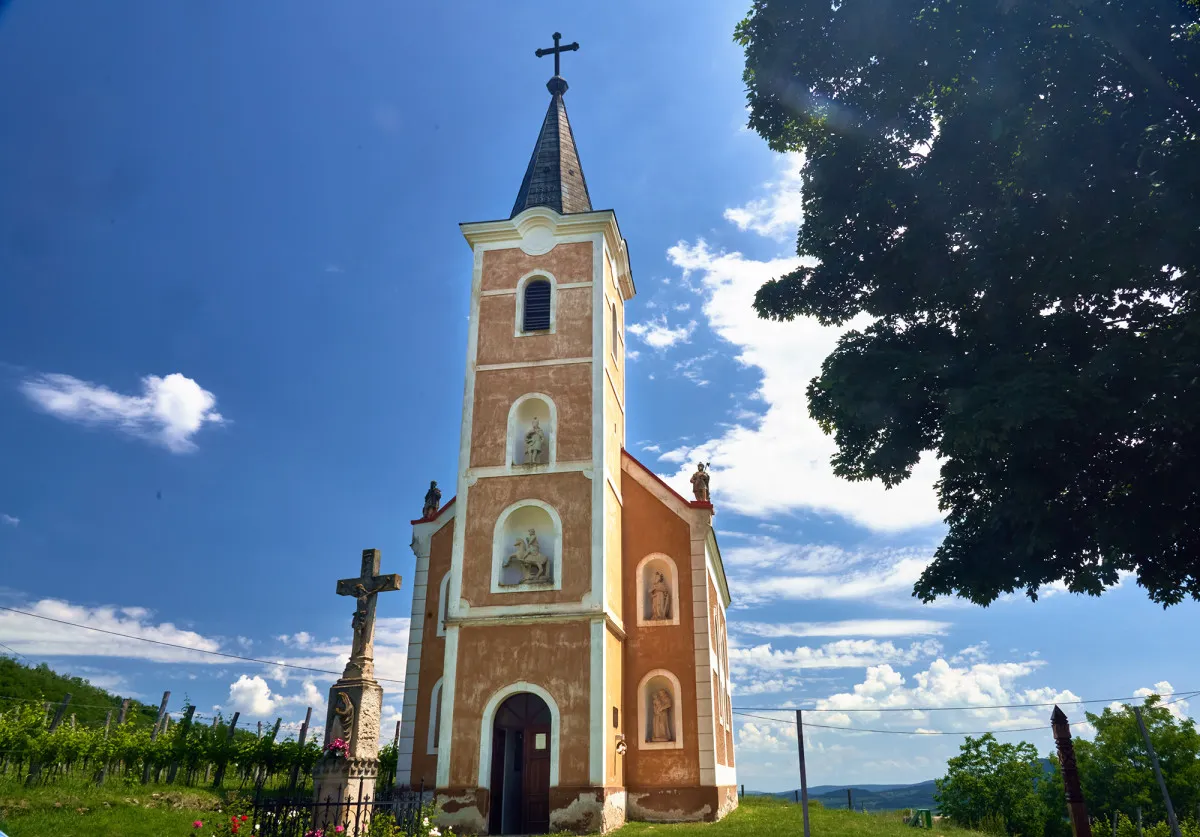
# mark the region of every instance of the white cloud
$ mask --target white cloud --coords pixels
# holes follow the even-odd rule
[[[229,697],[224,708],[231,712],[236,711],[253,718],[263,718],[290,708],[313,707],[315,717],[320,718],[324,714],[325,698],[322,692],[310,678],[303,681],[301,691],[292,695],[285,695],[272,691],[268,683],[259,675],[250,676],[242,675],[229,687]]]
[[[789,650],[775,650],[770,643],[751,647],[730,647],[728,653],[731,672],[737,678],[747,676],[752,680],[763,673],[796,672],[802,670],[848,668],[864,668],[884,663],[910,665],[921,658],[933,656],[941,650],[940,644],[932,640],[911,643],[906,649],[892,643],[869,639],[847,639],[828,643],[816,648],[804,646]]]
[[[627,325],[627,331],[640,339],[647,345],[655,349],[665,349],[677,344],[688,343],[696,325],[693,321],[684,326],[670,327],[665,316],[653,320],[642,323],[635,323]]]
[[[944,634],[950,623],[923,619],[852,619],[832,622],[776,623],[730,621],[729,627],[733,631],[767,639],[794,637],[852,636],[859,637],[895,637]]]
[[[62,374],[47,374],[22,382],[20,390],[41,409],[59,418],[84,424],[112,426],[131,435],[153,441],[176,453],[186,452],[196,448],[192,438],[205,423],[220,424],[225,420],[215,409],[216,396],[179,372],[162,377],[152,375],[142,378],[142,395],[123,395],[105,387]]]
[[[1176,693],[1175,689],[1170,682],[1165,680],[1155,683],[1153,688],[1140,688],[1134,692],[1134,697],[1145,698],[1153,694],[1164,698],[1162,702],[1167,710],[1178,720],[1185,720],[1188,716],[1188,708],[1189,704],[1187,700],[1165,697]]]
[[[20,522],[20,518],[6,514],[0,514],[0,524],[6,525],[14,527],[18,526]]]
[[[803,164],[803,155],[799,153],[789,153],[781,156],[780,180],[764,183],[763,188],[771,192],[767,197],[750,201],[742,206],[725,209],[724,218],[733,223],[741,230],[750,230],[761,235],[781,240],[794,238],[803,219],[802,204],[802,180],[800,169]]]
[[[19,645],[28,657],[113,657],[149,660],[154,662],[201,663],[227,662],[219,658],[191,650],[220,651],[220,641],[179,627],[170,622],[152,623],[145,608],[123,608],[112,606],[85,607],[54,599],[44,599],[35,603],[19,606],[22,610],[59,620],[185,647],[175,648],[75,627],[6,611],[0,611],[0,635]]]

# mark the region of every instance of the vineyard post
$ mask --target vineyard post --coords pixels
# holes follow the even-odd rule
[[[294,792],[298,781],[300,765],[300,760],[303,755],[303,751],[309,726],[311,720],[312,706],[307,708],[306,716],[299,733],[298,740],[298,749],[297,758],[292,767],[289,782],[289,794]]]
[[[151,732],[150,741],[152,745],[156,740],[164,718],[167,717],[166,712],[166,708],[170,695],[170,690],[164,692],[160,705],[159,712],[154,726]],[[148,784],[150,781],[151,769],[151,757],[152,753],[148,752],[144,762],[142,784]]]
[[[186,746],[186,738],[189,732],[195,710],[195,705],[188,705],[178,733],[178,738],[179,744],[175,749],[171,765],[168,771],[167,780],[167,784],[173,784],[177,775],[180,759],[182,755],[183,747]]]
[[[217,769],[213,784],[215,788],[220,788],[223,782],[228,760],[228,753],[229,745],[233,742],[236,726],[241,712],[235,712],[232,717],[229,726],[227,738],[227,746],[222,754],[220,763]]]
[[[71,693],[66,693],[48,729],[48,733],[53,733],[61,723],[67,707],[71,699]],[[28,773],[26,779],[26,785],[31,787],[35,785],[39,776],[41,769],[41,761],[36,759],[31,761]]]
[[[207,785],[211,779],[212,769],[211,761],[206,763],[204,782]],[[215,736],[215,731],[217,727],[220,716],[218,715],[214,715],[212,721],[212,728],[214,731],[213,735]]]
[[[125,723],[126,718],[130,703],[130,699],[123,699],[117,723],[119,726]]]
[[[105,781],[109,762],[106,754],[99,771],[97,778],[97,785],[103,785]],[[113,710],[109,709],[106,714],[106,719],[104,733],[104,740],[108,739],[112,720]]]

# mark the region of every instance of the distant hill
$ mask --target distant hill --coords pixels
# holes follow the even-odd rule
[[[56,705],[70,692],[72,699],[67,710],[68,716],[74,712],[78,724],[90,726],[103,724],[109,708],[119,711],[123,699],[93,685],[81,678],[62,675],[50,669],[46,664],[27,666],[7,657],[0,657],[0,712],[22,703],[48,701]],[[153,724],[158,709],[133,700],[130,707],[130,713],[137,723]]]
[[[821,785],[809,788],[809,801],[819,801],[824,807],[832,809],[847,808],[847,787],[851,790],[853,806],[857,810],[864,806],[869,811],[895,810],[909,808],[926,808],[937,809],[934,800],[935,785],[933,780],[905,785],[868,784],[851,786]],[[798,790],[765,794],[758,794],[793,801],[798,795]]]

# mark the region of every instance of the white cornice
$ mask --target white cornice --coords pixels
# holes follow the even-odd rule
[[[627,300],[633,297],[636,291],[632,278],[626,243],[620,232],[614,210],[608,210],[562,215],[546,207],[532,207],[510,219],[465,223],[459,224],[466,241],[474,248],[481,244],[509,242],[519,242],[523,250],[534,255],[548,252],[562,237],[603,233],[608,249],[615,256],[619,283],[623,298]]]

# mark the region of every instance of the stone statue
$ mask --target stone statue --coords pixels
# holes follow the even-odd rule
[[[542,553],[535,529],[529,528],[527,537],[518,539],[514,544],[516,551],[508,556],[501,568],[506,568],[515,564],[522,570],[522,577],[520,583],[546,583],[551,581],[549,559]]]
[[[534,417],[532,421],[532,428],[524,435],[525,453],[525,464],[544,464],[545,458],[547,438],[545,433],[540,427],[538,418]]]
[[[651,734],[648,741],[655,743],[675,741],[671,721],[672,697],[668,690],[664,688],[659,690],[653,695],[652,706],[653,714]]]
[[[709,489],[710,477],[706,463],[700,462],[697,466],[697,471],[691,476],[691,482],[696,501],[703,502],[711,502]]]
[[[438,487],[436,481],[431,481],[429,489],[424,498],[424,503],[422,511],[422,520],[430,520],[434,518],[440,508],[442,493]]]
[[[655,620],[665,620],[670,618],[671,596],[671,590],[662,572],[654,571],[654,580],[650,589],[650,619]]]
[[[339,691],[336,702],[333,707],[333,717],[328,738],[329,744],[338,738],[349,744],[353,733],[354,717],[354,705],[346,691]]]

